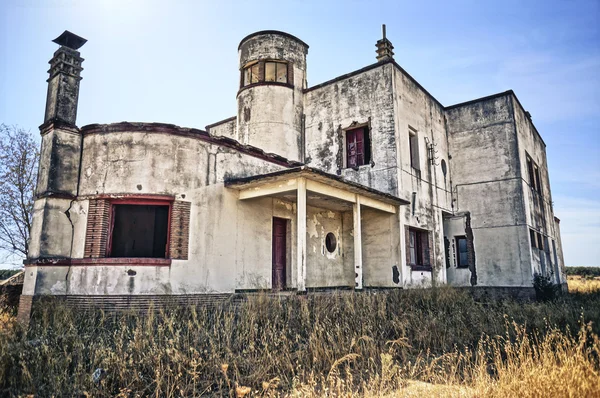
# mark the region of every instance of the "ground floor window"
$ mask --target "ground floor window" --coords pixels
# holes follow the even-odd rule
[[[141,197],[123,195],[124,197],[115,199],[111,198],[101,198],[90,199],[88,210],[84,252],[84,258],[101,258],[105,257],[122,258],[139,258],[188,259],[190,214],[191,210],[191,202],[179,201],[168,198]]]
[[[429,269],[431,267],[429,241],[429,232],[413,228],[408,228],[408,253],[409,265],[414,268],[425,268]]]
[[[456,252],[457,268],[469,268],[468,249],[467,240],[465,236],[455,236],[456,248]]]
[[[169,205],[115,204],[112,211],[112,233],[109,245],[109,257],[130,257],[163,258],[167,257],[167,250],[169,218]]]

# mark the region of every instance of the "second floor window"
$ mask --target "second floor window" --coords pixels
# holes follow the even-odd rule
[[[241,87],[263,82],[270,83],[275,83],[290,84],[290,81],[288,69],[290,66],[287,62],[277,61],[256,61],[246,65],[242,70],[242,76]]]
[[[346,131],[346,167],[351,168],[355,168],[364,165],[369,164],[371,160],[369,130],[367,126]]]
[[[537,192],[541,194],[541,182],[539,168],[528,154],[526,158],[527,162],[527,166],[529,178],[529,184],[532,189]]]
[[[265,82],[270,82],[287,83],[287,69],[288,67],[286,63],[280,62],[276,62],[266,61],[265,64]]]

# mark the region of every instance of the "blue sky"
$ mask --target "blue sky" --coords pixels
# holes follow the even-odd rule
[[[560,218],[566,265],[600,265],[600,1],[390,1],[281,1],[271,2],[112,0],[97,1],[51,0],[3,0],[0,4],[0,123],[16,124],[35,132],[43,120],[48,62],[57,46],[50,41],[67,29],[90,40],[81,50],[84,59],[78,125],[124,121],[156,121],[201,128],[208,124],[236,114],[235,96],[238,84],[237,45],[242,37],[257,30],[273,29],[286,31],[309,43],[308,81],[311,86],[375,62],[375,42],[381,37],[381,23],[387,24],[387,35],[395,47],[395,59],[445,106],[513,88],[546,141],[555,214]]]

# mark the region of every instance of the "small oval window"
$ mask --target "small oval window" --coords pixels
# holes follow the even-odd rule
[[[328,252],[333,253],[335,252],[337,245],[337,240],[334,234],[330,232],[326,235],[325,244],[328,251]]]
[[[446,163],[444,159],[442,159],[441,162],[441,168],[444,175],[445,177],[447,173],[447,168]]]

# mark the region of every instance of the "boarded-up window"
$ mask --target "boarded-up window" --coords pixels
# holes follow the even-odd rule
[[[419,267],[428,269],[431,267],[429,233],[428,231],[419,230],[414,228],[408,228],[407,250],[408,256],[407,255],[408,264],[414,268],[419,268]]]
[[[455,236],[457,254],[456,252],[457,264],[457,268],[469,268],[469,262],[468,249],[467,240],[465,236],[460,236],[456,237]]]
[[[369,131],[368,127],[363,127],[346,131],[346,166],[350,168],[355,168],[364,165],[369,164],[371,160]]]

